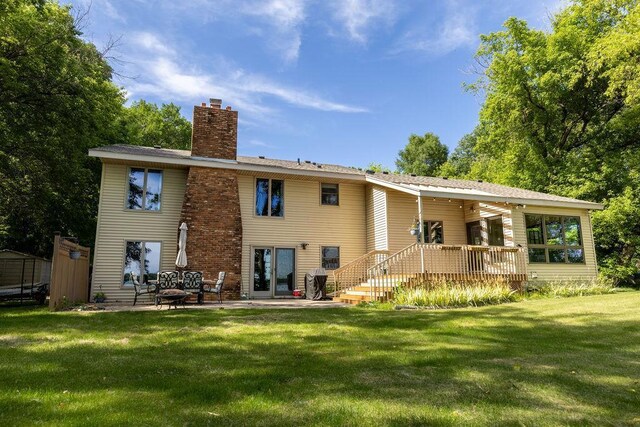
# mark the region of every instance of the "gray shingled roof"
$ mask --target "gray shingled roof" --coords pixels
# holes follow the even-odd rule
[[[532,191],[486,182],[469,180],[451,179],[390,173],[379,173],[369,174],[365,171],[357,168],[331,164],[318,163],[303,161],[291,161],[258,157],[238,156],[237,160],[238,164],[246,165],[265,166],[282,169],[283,174],[288,170],[318,172],[336,173],[357,176],[368,176],[375,179],[402,186],[418,186],[422,189],[426,187],[442,190],[446,189],[459,190],[474,190],[489,193],[498,197],[572,203],[585,203],[584,201],[550,194]],[[97,148],[92,151],[154,157],[171,158],[188,160],[193,159],[203,160],[203,158],[192,157],[190,151],[127,145],[112,145]]]

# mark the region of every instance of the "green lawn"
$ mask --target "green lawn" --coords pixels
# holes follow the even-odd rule
[[[107,313],[50,313],[41,309],[4,308],[0,312],[0,425],[24,425],[36,423],[71,425],[161,424],[166,425],[295,425],[305,424],[328,425],[516,424],[533,425],[557,424],[640,425],[640,291],[610,295],[539,300],[473,309],[429,311],[385,311],[354,308],[293,310],[201,310]]]

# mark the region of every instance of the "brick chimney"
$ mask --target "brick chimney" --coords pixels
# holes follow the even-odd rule
[[[215,280],[221,270],[227,273],[223,291],[226,299],[239,299],[241,294],[242,232],[242,225],[237,174],[235,170],[193,166],[189,169],[180,222],[186,222],[189,228],[187,236],[187,270],[202,271],[206,280]],[[192,156],[235,160],[237,149],[237,123],[238,113],[229,107],[223,110],[219,99],[211,99],[210,106],[204,105],[194,107],[192,140]],[[208,294],[208,298],[214,295]]]
[[[237,111],[232,111],[231,107],[221,108],[222,100],[212,98],[208,107],[205,102],[200,106],[194,106],[192,133],[192,156],[236,160],[237,150],[237,129],[238,115]]]

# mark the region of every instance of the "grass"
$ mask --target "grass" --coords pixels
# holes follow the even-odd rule
[[[293,310],[181,310],[145,312],[74,312],[52,313],[36,308],[7,308],[0,311],[0,425],[310,425],[496,425],[638,425],[640,419],[640,291],[618,294],[560,299],[541,299],[497,306],[439,311],[382,311],[353,308]]]
[[[529,285],[522,291],[514,291],[506,280],[498,279],[463,283],[447,280],[434,280],[426,282],[412,288],[400,288],[395,292],[393,301],[389,304],[380,304],[376,307],[389,309],[395,306],[403,307],[440,308],[473,307],[519,301],[529,298],[548,298],[607,294],[624,291],[606,280],[545,282]]]

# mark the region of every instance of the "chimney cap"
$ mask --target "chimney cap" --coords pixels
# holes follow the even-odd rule
[[[220,107],[222,103],[222,99],[212,98],[209,99],[210,105],[211,107],[215,106]]]

